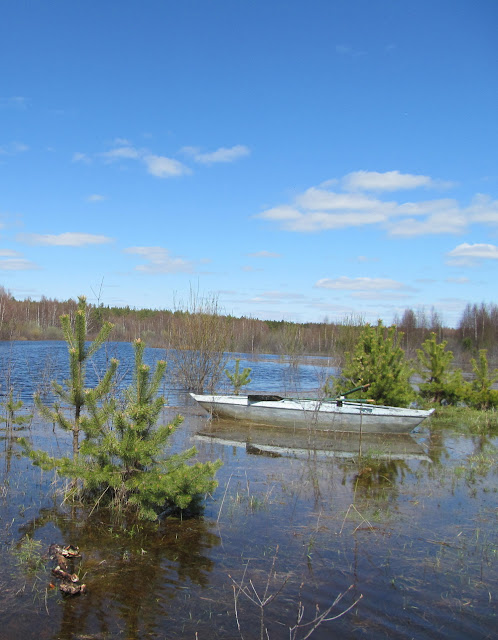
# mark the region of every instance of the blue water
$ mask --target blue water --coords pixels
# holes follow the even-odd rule
[[[246,447],[198,438],[197,434],[210,427],[208,414],[193,402],[179,384],[170,365],[164,391],[172,408],[165,410],[165,418],[180,412],[186,419],[173,436],[172,452],[196,445],[200,461],[222,459],[218,488],[205,499],[204,516],[189,520],[165,519],[157,529],[134,535],[115,529],[109,514],[95,511],[91,517],[63,501],[63,481],[50,472],[43,473],[20,454],[15,440],[20,434],[52,455],[63,456],[71,452],[71,437],[35,415],[32,424],[9,433],[0,425],[0,640],[140,640],[144,639],[255,640],[260,637],[260,608],[243,595],[234,607],[234,586],[244,584],[249,595],[276,595],[264,610],[269,639],[287,638],[302,604],[305,622],[327,609],[341,591],[348,593],[332,612],[331,617],[363,597],[345,617],[319,625],[312,640],[335,638],[463,640],[495,637],[498,618],[495,595],[498,576],[497,439],[487,435],[463,436],[427,428],[427,458],[360,462],[342,457],[322,459],[311,448],[307,457],[268,457],[251,453]],[[12,387],[32,411],[31,395],[36,391],[49,392],[51,378],[61,382],[68,374],[66,345],[62,342],[0,342],[0,393]],[[299,364],[267,354],[254,359],[245,354],[230,354],[228,368],[233,369],[235,357],[241,357],[240,366],[252,368],[248,390],[312,394],[333,371],[326,359],[301,359]],[[53,585],[50,562],[36,571],[18,563],[17,553],[23,541],[33,538],[44,552],[52,542],[79,545],[83,555],[81,570],[89,593],[72,599],[63,597]],[[88,387],[95,383],[112,357],[119,358],[120,387],[126,387],[132,379],[133,349],[128,343],[107,343],[88,367]],[[145,360],[151,365],[172,355],[160,349],[146,349]],[[227,378],[219,385],[228,391]]]
[[[50,397],[51,381],[53,379],[60,383],[69,376],[67,347],[64,341],[13,341],[0,343],[0,396],[5,396],[12,386],[16,395],[25,402],[31,402],[34,392],[39,392]],[[241,358],[240,368],[251,367],[251,383],[243,390],[277,392],[289,394],[315,391],[323,385],[328,375],[334,372],[327,359],[313,358],[303,358],[298,366],[277,356],[263,355],[256,359],[244,354],[227,354],[227,368],[232,372],[235,358]],[[87,376],[86,383],[88,387],[94,386],[105,371],[111,358],[117,358],[120,363],[117,378],[122,389],[132,383],[134,354],[132,344],[120,342],[108,342],[93,356],[86,369]],[[170,404],[177,404],[184,401],[185,391],[179,386],[173,365],[169,363],[163,391]],[[163,359],[170,360],[171,353],[164,349],[154,348],[145,348],[144,362],[154,368],[156,361]],[[220,390],[228,392],[230,388],[227,376],[222,375],[218,386]]]

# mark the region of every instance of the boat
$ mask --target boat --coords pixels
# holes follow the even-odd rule
[[[356,388],[337,398],[325,399],[288,398],[273,394],[221,395],[202,395],[191,393],[191,397],[214,417],[245,421],[252,424],[299,429],[313,429],[323,431],[348,431],[360,433],[388,433],[397,434],[410,432],[433,413],[434,409],[426,410],[375,405],[363,400],[346,400],[344,396],[360,389]]]

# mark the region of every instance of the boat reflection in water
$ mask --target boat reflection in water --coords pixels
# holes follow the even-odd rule
[[[401,460],[423,460],[430,461],[420,437],[415,434],[387,434],[332,431],[327,432],[313,429],[308,430],[258,426],[250,423],[245,423],[239,420],[216,419],[209,420],[205,427],[194,435],[196,439],[228,446],[243,447],[248,454],[265,455],[272,457],[307,457],[311,455],[321,458],[353,458],[368,454],[380,459]]]

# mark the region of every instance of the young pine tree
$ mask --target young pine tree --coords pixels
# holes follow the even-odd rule
[[[421,349],[417,349],[417,363],[416,368],[423,381],[419,384],[419,392],[422,397],[432,403],[440,404],[444,402],[454,404],[463,398],[465,394],[465,384],[460,369],[452,371],[450,367],[453,360],[453,353],[446,350],[446,341],[437,344],[436,334],[432,332],[430,337],[421,345]]]
[[[474,380],[470,383],[466,401],[473,407],[483,410],[487,410],[491,408],[498,407],[498,390],[492,389],[492,385],[498,381],[498,368],[490,374],[486,348],[479,350],[478,360],[472,358],[471,362],[474,375]]]
[[[154,372],[143,361],[145,343],[138,338],[133,344],[135,352],[134,382],[125,393],[124,402],[120,408],[114,401],[98,406],[93,395],[88,400],[89,415],[82,419],[81,425],[86,435],[81,447],[79,461],[64,468],[65,473],[83,481],[83,498],[109,505],[114,509],[135,512],[140,519],[155,520],[162,511],[169,507],[185,509],[195,503],[205,494],[212,491],[217,485],[214,476],[222,462],[187,464],[196,454],[195,447],[178,454],[165,456],[169,438],[184,420],[178,415],[171,424],[157,425],[166,400],[158,394],[166,368],[166,361],[159,361]]]
[[[14,399],[14,390],[11,388],[5,401],[1,404],[5,408],[5,413],[4,417],[0,417],[0,423],[5,423],[7,430],[12,430],[15,424],[19,428],[26,424],[31,422],[33,415],[19,414],[17,413],[24,405],[23,401],[19,399],[17,400]]]
[[[240,358],[236,358],[235,363],[235,368],[233,372],[231,372],[227,369],[225,369],[225,373],[231,382],[233,386],[235,395],[239,395],[240,389],[251,382],[251,378],[249,376],[251,372],[251,368],[244,368],[240,373]]]
[[[377,403],[393,406],[407,406],[415,396],[410,381],[411,369],[406,361],[404,351],[399,345],[403,334],[397,331],[394,326],[386,328],[379,319],[377,326],[365,325],[363,328],[353,352],[346,353],[346,362],[339,378],[329,380],[324,390],[326,395],[340,395],[354,388],[369,384],[367,395]]]
[[[86,370],[87,361],[102,345],[108,337],[113,327],[111,323],[105,322],[94,341],[88,347],[86,343],[87,331],[87,305],[85,296],[79,296],[78,301],[78,308],[75,316],[74,329],[72,328],[69,315],[64,315],[60,317],[63,333],[68,349],[70,372],[70,377],[62,385],[52,380],[52,387],[56,400],[51,408],[44,405],[39,394],[35,394],[35,403],[43,417],[64,429],[72,432],[72,447],[73,459],[77,459],[79,452],[79,435],[80,437],[82,411],[91,395],[97,403],[109,392],[118,366],[118,361],[113,358],[107,371],[97,386],[90,391],[85,388]],[[71,412],[71,418],[65,415],[64,408],[69,408]]]

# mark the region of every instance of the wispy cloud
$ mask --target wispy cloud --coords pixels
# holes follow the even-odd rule
[[[122,164],[135,161],[143,164],[149,174],[161,179],[178,177],[191,174],[192,170],[184,163],[172,157],[152,153],[149,149],[136,147],[129,141],[123,138],[118,138],[113,141],[111,148],[106,151],[90,154],[79,152],[75,152],[72,157],[72,162],[89,164],[95,160],[109,164]],[[198,147],[182,147],[181,152],[193,159],[197,163],[207,165],[232,162],[251,153],[245,145],[236,145],[229,148],[221,147],[212,152],[202,152]]]
[[[99,194],[91,194],[86,198],[87,202],[95,203],[100,202],[107,200],[107,197],[103,195]]]
[[[335,48],[337,53],[340,55],[352,57],[359,57],[367,54],[365,51],[355,48],[348,44],[337,44]]]
[[[22,258],[0,258],[0,270],[5,271],[16,271],[39,270],[40,268],[38,265],[26,259]]]
[[[202,164],[229,163],[233,162],[244,156],[248,156],[250,152],[249,148],[244,145],[236,145],[231,147],[221,147],[214,151],[210,152],[201,152],[199,148],[195,147],[183,147],[182,151],[193,158],[197,162]]]
[[[466,208],[456,200],[449,198],[413,201],[400,201],[373,196],[371,192],[392,191],[405,189],[449,187],[450,183],[428,177],[391,171],[386,173],[359,171],[348,174],[341,180],[326,181],[295,196],[292,202],[279,204],[259,213],[255,217],[275,222],[284,230],[298,232],[317,232],[334,229],[375,225],[384,229],[390,236],[407,237],[440,234],[459,234],[464,232],[471,223],[498,225],[498,202],[483,194],[477,194]],[[331,189],[337,185],[345,190]]]
[[[459,245],[451,251],[447,253],[447,264],[455,266],[472,266],[477,264],[484,260],[498,260],[498,245],[479,243],[475,244],[464,243]]]
[[[276,253],[265,250],[263,250],[256,252],[247,254],[248,257],[261,258],[280,258],[281,254]]]
[[[143,153],[139,150],[131,146],[119,146],[98,154],[96,155],[101,158],[106,162],[110,163],[125,159],[136,159],[140,158]]]
[[[351,278],[346,276],[341,276],[336,278],[325,278],[318,281],[315,285],[316,288],[333,290],[349,294],[351,298],[365,300],[400,300],[404,299],[417,290],[393,279],[364,277]]]
[[[151,155],[143,156],[143,160],[147,168],[148,173],[157,177],[162,178],[172,177],[190,174],[191,170],[186,166],[177,160],[163,156]]]
[[[91,245],[107,244],[113,242],[112,238],[106,236],[75,232],[66,232],[57,235],[45,234],[18,234],[17,239],[21,242],[32,245],[41,246],[57,246],[80,247]]]
[[[141,256],[146,260],[146,264],[137,265],[135,269],[143,273],[156,274],[185,273],[192,273],[194,269],[193,263],[184,259],[171,256],[169,250],[165,248],[157,246],[148,247],[140,246],[126,248],[124,251],[126,253]]]
[[[115,146],[106,151],[93,154],[89,154],[78,152],[73,154],[72,161],[76,163],[83,163],[88,164],[95,160],[99,160],[107,164],[120,164],[129,161],[136,161],[144,165],[148,173],[159,178],[167,178],[190,174],[191,170],[186,165],[175,159],[160,155],[152,154],[147,149],[134,147],[127,139],[119,138],[113,141]]]
[[[10,97],[0,97],[0,108],[7,108],[23,110],[27,109],[28,103],[28,98],[21,96],[12,96]]]
[[[414,189],[421,187],[436,187],[451,186],[451,184],[440,181],[436,181],[429,177],[424,175],[404,174],[396,170],[386,172],[362,171],[358,171],[347,174],[343,179],[343,185],[346,190],[375,191],[392,191]]]
[[[327,278],[321,279],[316,282],[315,287],[320,288],[359,292],[360,291],[364,292],[371,291],[402,290],[407,290],[408,288],[405,284],[391,279],[363,277],[352,278],[345,276],[341,276],[336,278]]]
[[[81,163],[88,164],[92,162],[92,158],[88,155],[84,153],[78,152],[74,152],[72,156],[72,162],[75,163]]]
[[[447,278],[445,281],[449,283],[458,284],[462,284],[464,285],[469,283],[470,279],[466,277],[459,277],[455,278]]]
[[[0,146],[0,155],[13,155],[25,152],[29,150],[29,146],[20,142],[14,141]]]
[[[379,260],[379,258],[375,257],[370,257],[362,255],[358,256],[357,255],[356,261],[360,263],[374,262],[378,262]]]
[[[298,293],[274,290],[276,291],[268,291],[262,292],[255,296],[244,299],[244,302],[251,305],[265,304],[274,305],[280,305],[287,302],[294,303],[301,303],[309,299],[306,295]]]

